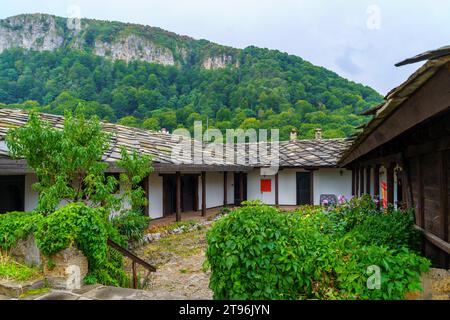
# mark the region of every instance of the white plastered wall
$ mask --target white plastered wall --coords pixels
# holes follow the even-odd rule
[[[314,204],[319,206],[320,202],[320,195],[325,194],[333,194],[338,197],[342,195],[349,199],[351,198],[352,191],[351,184],[352,178],[351,171],[343,169],[321,169],[314,172]]]
[[[34,190],[32,189],[32,185],[37,182],[37,176],[34,174],[26,174],[25,177],[25,200],[24,207],[26,212],[29,212],[33,210],[37,207],[38,201],[38,193]]]
[[[207,209],[216,207],[223,206],[223,200],[224,176],[223,172],[207,172],[205,177],[206,183],[206,207]],[[201,210],[202,204],[202,182],[199,178],[198,190],[199,200],[199,210]],[[230,181],[232,177],[228,177],[228,181]]]
[[[264,203],[270,205],[275,205],[275,180],[274,176],[262,176],[260,169],[256,169],[249,172],[247,178],[247,199],[251,201],[260,200]],[[271,180],[271,192],[266,192],[262,193],[260,188],[261,180]]]
[[[150,217],[154,219],[163,217],[163,178],[157,173],[151,173],[148,180],[149,182],[148,188],[149,212]]]

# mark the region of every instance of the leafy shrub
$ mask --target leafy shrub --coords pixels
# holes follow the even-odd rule
[[[364,199],[355,200],[346,207],[339,209],[324,210],[315,207],[302,208],[303,212],[289,213],[281,213],[276,209],[256,203],[248,203],[215,223],[207,235],[208,246],[206,267],[211,267],[210,288],[214,291],[214,299],[403,299],[406,293],[420,289],[420,274],[429,268],[428,260],[419,256],[405,247],[397,248],[377,244],[388,240],[389,236],[381,236],[372,244],[365,235],[352,230],[364,225],[366,217],[380,217],[373,206]],[[367,286],[368,268],[372,266],[379,266],[381,274],[381,290],[370,290]],[[399,224],[406,222],[404,216],[395,216]],[[357,203],[362,205],[362,212],[357,212]],[[405,236],[403,241],[410,237]]]
[[[333,284],[336,289],[338,294],[333,298],[342,299],[398,300],[404,298],[407,293],[416,292],[421,290],[421,274],[427,271],[430,265],[429,261],[425,258],[419,256],[406,248],[402,248],[398,250],[389,248],[385,246],[374,246],[376,245],[362,246],[349,235],[343,239],[339,239],[334,245],[341,254],[334,262],[333,272],[336,276]],[[367,285],[368,278],[373,273],[368,273],[368,268],[372,266],[379,268],[381,277],[380,290],[369,289]]]
[[[388,246],[395,249],[396,248],[405,247],[418,250],[420,241],[420,234],[414,227],[414,217],[411,211],[404,212],[397,210],[389,210],[389,211],[367,216],[365,220],[351,231],[352,235],[362,244],[371,244],[375,245]]]
[[[41,221],[36,232],[36,238],[38,246],[44,255],[51,256],[72,245],[76,245],[81,250],[88,260],[90,275],[87,280],[96,281],[108,285],[121,285],[127,278],[123,270],[123,258],[115,250],[108,248],[107,241],[110,237],[116,240],[117,236],[110,224],[103,209],[96,209],[88,207],[82,203],[73,203],[59,209]]]
[[[380,212],[377,209],[376,204],[369,195],[365,195],[360,198],[354,198],[347,202],[346,202],[339,206],[329,208],[328,212],[329,216],[329,219],[332,224],[333,230],[329,230],[329,231],[342,235],[351,230],[356,226],[362,224],[366,219],[368,217],[372,215],[376,215]]]
[[[43,217],[39,214],[32,212],[12,212],[6,214],[0,215],[0,248],[4,250],[8,250],[12,248],[18,241],[26,238],[34,231],[38,223]]]
[[[307,254],[324,245],[325,238],[313,230],[303,226],[300,222],[301,217],[295,214],[282,214],[272,207],[251,204],[234,211],[226,217],[216,222],[207,235],[208,245],[207,254],[208,262],[211,267],[210,287],[214,292],[214,299],[298,299],[312,289],[312,284],[307,274],[313,274],[314,267],[313,259],[307,259]]]
[[[117,229],[121,236],[123,236],[126,241],[139,241],[144,237],[144,232],[149,226],[150,218],[142,214],[142,212],[134,210],[132,210],[125,213],[119,215],[113,218],[112,221],[113,226]]]

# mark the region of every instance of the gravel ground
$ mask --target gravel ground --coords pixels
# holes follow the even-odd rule
[[[206,235],[207,227],[200,228],[202,229],[180,234],[170,235],[155,241],[136,250],[136,254],[145,260],[157,267],[157,272],[150,274],[148,281],[145,285],[144,289],[149,291],[158,293],[159,295],[176,296],[183,299],[212,299],[212,291],[208,288],[209,280],[209,272],[203,272],[203,264],[205,260],[206,241],[205,237]]]

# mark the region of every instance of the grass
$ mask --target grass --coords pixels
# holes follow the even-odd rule
[[[29,297],[37,295],[41,295],[50,291],[50,288],[46,287],[38,289],[36,289],[27,291],[27,292],[20,295],[19,298],[19,299],[23,299]]]
[[[34,279],[39,277],[41,273],[38,268],[31,268],[27,266],[21,264],[15,261],[8,256],[4,254],[0,254],[0,279],[10,280],[25,281]]]
[[[207,228],[201,228],[200,230],[196,230],[189,232],[178,234],[169,235],[151,243],[146,245],[139,250],[139,255],[145,258],[146,261],[150,261],[158,267],[177,257],[188,257],[199,253],[206,248],[206,244],[205,235],[207,231]]]
[[[185,227],[188,228],[200,223],[202,221],[194,220],[185,220],[178,222],[165,224],[152,226],[148,229],[147,233],[156,233],[169,232],[181,227]]]

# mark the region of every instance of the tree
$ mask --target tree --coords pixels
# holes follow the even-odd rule
[[[101,124],[96,117],[87,121],[82,114],[74,117],[66,111],[63,130],[53,128],[50,124],[41,120],[37,112],[33,111],[29,114],[29,122],[23,127],[12,129],[8,132],[6,139],[12,158],[24,158],[27,162],[28,166],[34,170],[38,178],[38,182],[32,186],[39,194],[37,210],[45,214],[51,214],[61,202],[83,202],[88,206],[105,208],[107,212],[120,208],[122,201],[126,198],[139,205],[145,203],[146,199],[141,199],[144,191],[136,185],[151,171],[151,158],[146,156],[139,156],[136,150],[129,155],[125,149],[121,150],[122,160],[116,164],[124,171],[119,178],[126,190],[122,196],[115,195],[115,190],[120,182],[112,176],[105,177],[105,171],[108,167],[107,163],[102,161],[102,157],[109,148],[111,135],[103,131]]]
[[[137,119],[133,116],[127,116],[122,118],[117,122],[120,124],[120,125],[132,127],[139,127],[138,119]]]

